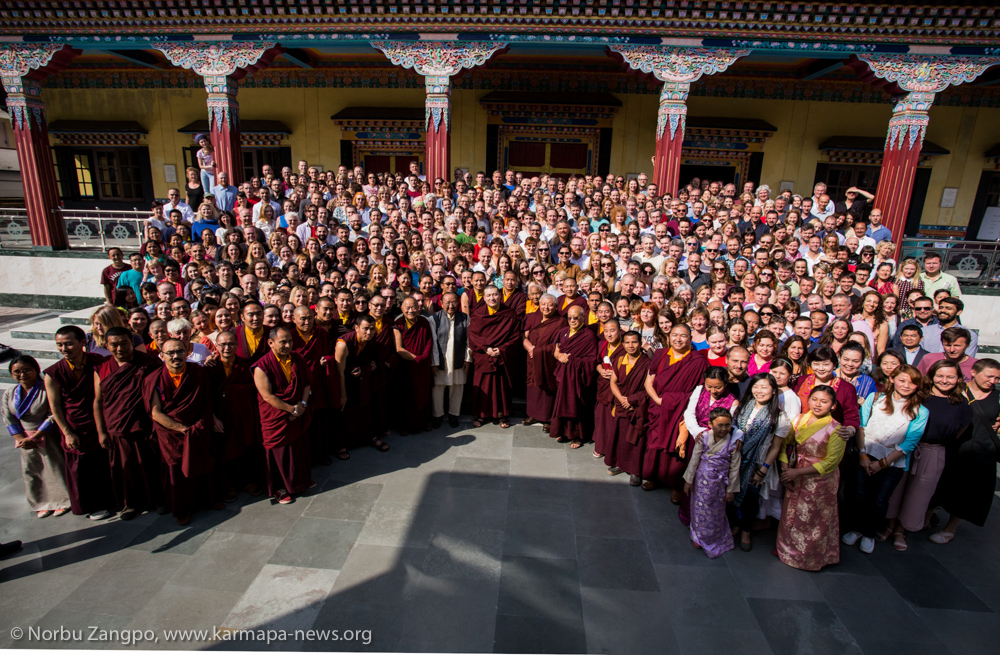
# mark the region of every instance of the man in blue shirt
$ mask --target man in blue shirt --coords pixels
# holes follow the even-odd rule
[[[143,279],[142,271],[144,266],[144,261],[142,255],[138,253],[132,253],[129,258],[131,268],[121,273],[118,278],[116,288],[130,287],[134,290],[136,297],[136,302],[142,304],[141,286]]]
[[[222,170],[218,175],[218,179],[219,183],[211,189],[217,207],[222,210],[232,212],[235,207],[238,190],[236,187],[229,185],[228,173]]]
[[[882,224],[882,211],[878,208],[873,208],[869,214],[870,225],[867,231],[867,236],[871,237],[877,244],[882,241],[892,241],[892,236],[891,231]]]

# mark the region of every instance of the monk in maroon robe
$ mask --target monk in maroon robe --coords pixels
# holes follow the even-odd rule
[[[609,452],[609,445],[613,442],[615,423],[615,419],[611,412],[615,400],[611,391],[610,382],[616,361],[624,352],[621,342],[621,330],[618,321],[610,321],[604,331],[604,338],[600,339],[598,346],[598,360],[596,368],[597,375],[596,382],[596,401],[594,405],[594,448],[595,456],[603,456]]]
[[[146,378],[144,385],[144,405],[151,414],[163,464],[163,479],[165,496],[179,525],[188,525],[194,511],[201,505],[209,504],[213,509],[224,509],[225,505],[220,499],[212,499],[213,484],[211,479],[214,463],[211,452],[213,432],[222,432],[222,425],[213,414],[212,394],[202,367],[194,363],[187,363],[187,347],[179,339],[169,339],[162,346],[165,365]]]
[[[238,342],[236,355],[249,360],[254,363],[268,351],[265,330],[263,323],[263,307],[255,300],[248,300],[241,310],[242,324],[234,327]]]
[[[397,363],[395,321],[386,315],[386,299],[381,296],[374,296],[369,302],[369,312],[374,320],[373,346],[377,348],[378,355],[375,360],[378,368],[373,372],[373,390],[374,408],[373,412],[376,433],[384,437],[389,434],[389,419],[392,414],[392,401],[389,392],[392,387],[392,375]],[[340,375],[335,372],[338,381]]]
[[[637,332],[629,331],[623,338],[624,355],[617,359],[609,386],[614,398],[611,414],[614,422],[607,442],[605,460],[609,474],[616,475],[624,471],[630,474],[630,485],[635,486],[642,484],[642,469],[649,397],[645,389],[645,381],[651,362],[642,349],[641,337]]]
[[[506,272],[503,277],[503,285],[501,289],[501,304],[513,310],[521,323],[519,330],[523,333],[526,316],[527,302],[527,295],[518,289],[519,283],[516,273],[512,270]],[[527,353],[522,349],[515,349],[510,360],[511,376],[513,383],[513,393],[520,398],[526,395],[526,379]]]
[[[557,384],[555,376],[557,362],[553,354],[555,349],[555,340],[561,330],[567,326],[566,318],[556,312],[556,300],[550,295],[543,295],[539,301],[539,310],[527,315],[523,345],[527,354],[526,379],[527,419],[522,422],[523,425],[543,424],[543,430],[549,432]]]
[[[433,384],[431,369],[432,333],[429,322],[420,313],[420,305],[412,298],[406,298],[402,304],[402,315],[395,321],[395,349],[398,356],[395,373],[396,391],[393,395],[400,418],[400,434],[404,436],[412,432],[421,432],[429,429],[430,407],[430,390]]]
[[[334,315],[332,329],[329,331],[331,340],[335,344],[336,340],[354,329],[354,325],[357,315],[353,307],[353,296],[349,290],[345,289],[339,289],[335,296],[336,311]]]
[[[487,287],[487,279],[485,273],[479,271],[475,271],[472,276],[471,289],[466,289],[462,296],[461,303],[462,311],[471,317],[485,308],[485,290]]]
[[[163,366],[159,358],[134,350],[131,330],[123,327],[112,327],[106,334],[107,347],[111,354],[95,372],[95,394],[94,416],[101,444],[110,454],[111,478],[117,506],[123,508],[118,518],[124,521],[131,520],[145,510],[160,509],[165,511],[160,475],[161,461],[157,445],[151,440],[152,422],[143,402],[143,390],[145,378]]]
[[[589,308],[586,296],[577,293],[578,286],[577,279],[568,277],[563,280],[562,288],[563,294],[557,298],[557,310],[561,315],[566,316],[570,308],[575,306],[583,308],[585,317]]]
[[[473,356],[474,368],[472,391],[473,410],[476,417],[473,426],[479,427],[487,420],[497,420],[502,428],[511,427],[508,420],[511,410],[511,382],[507,362],[519,344],[521,327],[520,322],[513,310],[502,306],[500,290],[491,285],[483,292],[487,308],[471,315],[468,336],[469,346]]]
[[[561,442],[570,441],[573,449],[581,448],[583,442],[592,432],[592,424],[594,396],[594,384],[596,373],[598,340],[593,331],[586,328],[586,309],[578,306],[571,306],[567,313],[568,327],[562,329],[557,337],[554,356],[558,363],[555,372],[557,388],[550,431],[550,436]]]
[[[517,288],[518,282],[516,273],[513,271],[507,271],[504,275],[502,294],[502,304],[514,310],[515,314],[523,320],[525,318],[527,301],[528,299],[526,294]]]
[[[389,450],[389,445],[382,440],[376,430],[376,424],[373,413],[376,406],[374,396],[377,390],[377,381],[374,374],[377,370],[377,359],[381,354],[377,344],[373,341],[375,320],[369,315],[361,315],[354,321],[354,330],[344,335],[337,343],[335,355],[340,379],[341,394],[339,405],[342,411],[346,429],[342,437],[342,448],[349,448],[368,443],[383,452]]]
[[[670,348],[656,351],[645,380],[645,387],[650,396],[648,435],[642,468],[643,490],[651,490],[659,483],[678,489],[683,487],[683,473],[686,468],[687,458],[680,458],[677,446],[680,424],[691,394],[703,380],[703,373],[710,365],[704,351],[694,351],[691,347],[690,328],[685,324],[680,323],[672,327],[670,334]]]
[[[225,502],[236,502],[236,488],[242,485],[251,496],[259,496],[263,491],[264,471],[263,464],[265,460],[260,431],[259,412],[250,410],[257,405],[257,394],[250,360],[236,355],[237,339],[233,332],[220,332],[216,342],[219,358],[206,364],[205,371],[212,390],[214,411],[223,425],[222,442],[216,452],[216,482],[221,486]]]
[[[299,306],[294,310],[293,319],[295,328],[293,335],[293,352],[301,356],[308,369],[310,383],[312,418],[308,434],[313,465],[326,465],[332,464],[330,436],[334,425],[329,422],[327,396],[328,363],[334,361],[333,350],[327,333],[323,328],[315,326],[315,313],[307,306]]]
[[[280,504],[294,503],[294,496],[315,486],[310,469],[311,462],[310,443],[307,434],[313,411],[309,406],[311,377],[308,366],[301,356],[292,351],[293,331],[280,326],[272,329],[268,340],[269,352],[254,365],[254,381],[257,388],[262,440],[266,455],[266,476],[269,494]]]
[[[67,325],[58,329],[55,336],[56,345],[63,359],[45,370],[45,386],[54,420],[61,432],[61,443],[65,456],[65,476],[73,513],[79,515],[85,514],[96,520],[113,517],[111,510],[115,505],[108,453],[101,447],[94,418],[95,385],[94,374],[105,358],[85,351],[86,335],[78,326]]]

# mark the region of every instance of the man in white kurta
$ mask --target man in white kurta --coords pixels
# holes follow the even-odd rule
[[[433,334],[432,343],[432,365],[434,373],[434,385],[432,391],[432,425],[436,428],[441,425],[444,414],[444,400],[446,391],[448,395],[449,424],[453,427],[457,427],[469,362],[471,358],[467,337],[468,316],[459,311],[460,303],[458,296],[453,293],[444,293],[441,299],[442,310],[431,316]]]

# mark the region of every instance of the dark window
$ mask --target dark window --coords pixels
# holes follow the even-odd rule
[[[152,182],[147,147],[119,148],[65,147],[58,146],[54,148],[57,180],[61,198],[68,203],[66,207],[73,207],[73,203],[86,203],[92,209],[96,200],[102,208],[129,208],[152,201]],[[125,207],[117,207],[120,202]]]
[[[842,202],[846,197],[846,190],[853,186],[873,194],[876,192],[877,185],[881,167],[871,166],[853,166],[830,164],[827,168],[826,176],[827,194],[834,202]]]

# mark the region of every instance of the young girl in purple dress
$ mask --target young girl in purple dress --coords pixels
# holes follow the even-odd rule
[[[734,541],[726,515],[726,507],[740,488],[740,442],[742,434],[733,428],[732,416],[729,410],[722,407],[716,407],[709,412],[709,428],[695,439],[689,464],[684,475],[684,490],[691,498],[691,539],[695,547],[702,548],[709,558],[715,558],[734,548]]]

